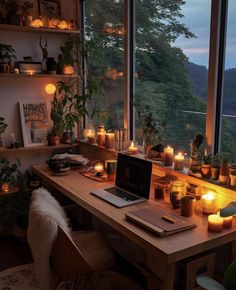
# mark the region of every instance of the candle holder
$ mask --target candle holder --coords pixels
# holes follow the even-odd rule
[[[98,146],[103,147],[105,147],[105,134],[107,133],[103,132],[98,132],[97,135],[97,142]]]
[[[128,147],[126,152],[131,155],[134,155],[138,153],[138,149],[137,145],[135,141],[130,141],[130,143],[129,147]]]
[[[184,155],[180,152],[179,151],[178,155],[175,155],[174,160],[174,169],[177,170],[183,170],[184,166]]]
[[[202,213],[207,214],[211,214],[216,213],[216,201],[215,192],[211,191],[208,191],[208,192],[202,195],[201,198]]]
[[[164,166],[172,166],[173,164],[173,159],[174,149],[172,147],[168,146],[169,147],[165,147],[164,150]]]
[[[221,232],[223,229],[223,218],[216,214],[213,214],[208,216],[208,231],[215,232]]]
[[[105,147],[108,149],[114,149],[115,145],[114,133],[106,133],[105,136]]]
[[[180,203],[181,199],[184,195],[184,191],[185,185],[183,181],[179,180],[172,180],[170,183],[170,192],[169,190],[170,197],[170,201],[173,208],[176,209],[180,208]]]
[[[96,176],[102,176],[104,172],[104,165],[102,161],[95,161],[94,164],[94,170],[96,174]]]

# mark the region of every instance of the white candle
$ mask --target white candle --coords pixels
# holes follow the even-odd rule
[[[208,230],[214,232],[221,232],[223,229],[223,218],[216,214],[212,214],[214,215],[209,215],[208,218]]]
[[[179,151],[178,155],[175,155],[174,160],[174,166],[175,170],[183,170],[184,164],[184,155],[180,152]]]
[[[137,154],[138,153],[138,149],[135,145],[134,141],[131,141],[131,143],[127,150],[129,154]]]
[[[168,146],[169,147],[164,148],[164,166],[172,166],[173,164],[173,159],[174,149],[172,147]]]
[[[207,194],[202,195],[201,200],[202,198],[202,212],[208,214],[214,213],[216,211],[215,196],[212,192],[208,192]]]
[[[107,149],[114,149],[115,141],[114,137],[114,133],[106,133],[105,136],[105,145]]]

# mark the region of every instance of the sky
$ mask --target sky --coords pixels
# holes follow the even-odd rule
[[[210,26],[210,14],[211,0],[186,0],[186,4],[182,6],[182,10],[184,17],[180,20],[198,37],[191,39],[186,39],[180,36],[176,41],[174,45],[179,47],[183,49],[184,53],[188,56],[190,61],[194,63],[208,67],[209,40]],[[225,68],[236,68],[236,17],[234,16],[236,12],[236,0],[229,0],[229,7],[227,28],[226,49]]]

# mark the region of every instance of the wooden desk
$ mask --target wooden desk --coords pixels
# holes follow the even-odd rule
[[[236,224],[234,220],[233,229],[226,229],[221,233],[211,233],[207,231],[207,217],[194,215],[191,219],[197,224],[196,228],[189,230],[163,238],[158,238],[144,230],[125,220],[124,216],[126,212],[139,208],[145,207],[149,204],[157,204],[157,202],[152,200],[142,203],[119,209],[100,199],[90,194],[91,190],[101,188],[107,184],[97,182],[89,179],[81,175],[76,171],[72,171],[68,176],[53,176],[47,167],[42,165],[35,165],[32,170],[44,180],[67,196],[73,200],[79,205],[112,227],[126,237],[144,249],[147,254],[147,258],[146,263],[149,270],[162,280],[162,290],[172,290],[175,276],[175,263],[181,260],[236,240]],[[147,289],[156,289],[151,283]],[[169,209],[171,205],[167,204],[165,206]]]

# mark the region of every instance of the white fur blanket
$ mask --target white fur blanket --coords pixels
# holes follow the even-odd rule
[[[40,188],[32,192],[31,205],[30,204],[29,218],[29,223],[27,237],[28,235],[28,241],[33,255],[35,267],[35,275],[38,282],[41,290],[50,290],[50,279],[51,275],[50,262],[50,255],[52,246],[55,239],[57,235],[57,231],[58,225],[66,232],[69,234],[70,232],[67,222],[66,214],[63,209],[57,201],[48,191],[43,188]]]

